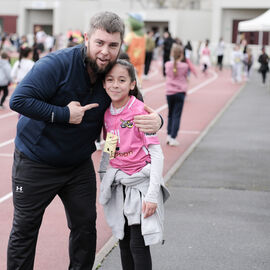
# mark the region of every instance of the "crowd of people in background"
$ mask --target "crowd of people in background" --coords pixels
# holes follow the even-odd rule
[[[216,67],[216,71],[222,72],[224,64],[224,58],[226,50],[226,44],[221,36],[218,43],[215,48],[210,43],[209,39],[197,42],[197,46],[196,50],[189,39],[185,43],[178,37],[173,37],[166,27],[162,34],[155,28],[147,30],[141,17],[137,14],[130,14],[129,21],[131,31],[126,35],[122,49],[126,52],[136,69],[138,84],[140,87],[143,79],[149,79],[149,73],[151,69],[151,64],[153,60],[161,59],[162,63],[162,74],[166,78],[166,72],[165,67],[167,62],[173,60],[172,49],[174,45],[178,45],[182,47],[183,51],[183,58],[181,61],[188,64],[188,68],[187,79],[192,72],[197,77],[197,72],[194,66],[198,65],[203,74],[208,75],[209,68],[214,63]],[[78,30],[70,30],[65,34],[61,33],[56,36],[49,35],[40,26],[36,26],[32,37],[25,35],[20,37],[16,34],[0,34],[0,51],[1,55],[0,68],[1,100],[0,109],[3,109],[3,105],[8,94],[8,85],[13,83],[17,84],[33,66],[34,62],[38,61],[40,57],[55,50],[72,47],[83,42],[84,38],[82,32]],[[264,46],[262,48],[261,53],[258,58],[254,60],[252,49],[247,43],[244,38],[239,44],[235,44],[229,55],[226,55],[231,67],[232,83],[240,83],[244,80],[249,80],[252,68],[257,59],[259,65],[258,71],[261,75],[262,79],[262,85],[266,85],[269,68],[268,61],[270,61]],[[14,54],[18,58],[18,62],[14,60]]]

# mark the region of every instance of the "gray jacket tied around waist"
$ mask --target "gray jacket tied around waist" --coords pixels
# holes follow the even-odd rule
[[[129,175],[118,169],[113,168],[109,168],[104,176],[100,186],[100,193],[99,202],[103,205],[106,218],[108,225],[111,227],[113,235],[120,240],[124,238],[124,228],[125,220],[124,216],[126,216],[129,225],[137,224],[141,224],[142,234],[146,245],[156,244],[163,241],[164,203],[169,197],[169,193],[164,184],[162,184],[159,192],[156,212],[151,217],[144,218],[142,214],[142,203],[149,187],[150,172],[151,164],[148,164],[140,171],[131,175]],[[125,193],[125,199],[124,196],[124,191]]]

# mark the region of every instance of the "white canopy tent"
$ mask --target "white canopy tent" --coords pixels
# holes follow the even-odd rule
[[[238,32],[259,32],[259,44],[262,44],[263,34],[263,32],[267,32],[270,31],[270,8],[269,10],[255,18],[250,20],[240,22],[238,26]]]

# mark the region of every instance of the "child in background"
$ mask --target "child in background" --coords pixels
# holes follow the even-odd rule
[[[104,206],[104,210],[107,222],[112,229],[114,236],[119,239],[121,257],[122,269],[147,270],[152,270],[152,263],[149,245],[155,244],[163,241],[163,221],[164,211],[163,204],[169,196],[162,177],[163,165],[163,153],[156,134],[144,134],[134,125],[133,120],[135,115],[147,113],[144,108],[144,104],[136,98],[137,94],[137,88],[134,68],[132,64],[125,60],[118,59],[114,66],[105,77],[104,82],[104,87],[112,102],[110,106],[105,113],[104,118],[104,132],[115,137],[115,153],[111,156],[110,165],[102,179],[100,190],[100,203]]]
[[[30,71],[34,64],[33,57],[33,49],[29,47],[24,47],[23,45],[20,49],[19,60],[15,62],[11,72],[11,75],[13,82],[18,83],[24,78],[26,74]]]
[[[232,73],[232,79],[233,83],[241,83],[242,79],[242,68],[243,54],[240,50],[240,46],[236,44],[233,51],[231,55],[231,59]]]
[[[189,66],[184,60],[184,52],[183,48],[179,45],[174,45],[172,49],[172,55],[173,59],[165,64],[166,78],[166,94],[168,106],[168,115],[167,134],[167,138],[166,143],[171,146],[176,146],[180,144],[176,139],[180,127],[180,123],[183,107],[186,94],[188,83],[187,79]]]
[[[211,53],[209,47],[209,40],[206,40],[205,45],[201,52],[201,58],[202,70],[204,74],[207,74],[208,68],[209,68],[211,64],[210,55]]]
[[[0,62],[0,93],[3,92],[2,99],[1,97],[0,104],[0,109],[4,109],[4,105],[3,105],[7,96],[8,96],[8,85],[10,84],[11,80],[11,66],[9,62],[9,57],[7,53],[3,52],[1,55]]]

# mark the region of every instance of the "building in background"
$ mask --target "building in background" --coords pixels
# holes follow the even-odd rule
[[[60,33],[64,33],[71,29],[85,31],[87,27],[90,16],[98,11],[105,10],[109,10],[118,13],[121,17],[127,18],[127,12],[139,12],[143,17],[147,28],[155,27],[162,32],[165,28],[169,29],[173,36],[178,36],[185,40],[201,40],[207,38],[216,43],[222,35],[226,42],[233,43],[237,41],[238,36],[237,29],[238,22],[256,17],[270,8],[270,0],[164,0],[55,0],[34,0],[30,1],[18,0],[1,0],[0,19],[0,29],[5,32],[16,32],[21,35],[32,33],[37,25],[42,26],[45,32],[51,35],[56,35]],[[254,45],[258,40],[257,33],[250,33],[245,36]],[[266,32],[264,41],[268,41]]]
[[[227,44],[239,42],[241,38],[245,38],[249,44],[258,44],[258,33],[254,32],[242,34],[237,31],[238,23],[243,20],[247,20],[255,17],[261,14],[270,8],[270,0],[164,0],[27,0],[1,0],[0,17],[0,31],[10,33],[15,32],[20,36],[27,34],[34,34],[34,30],[38,25],[49,35],[58,35],[69,32],[78,30],[83,32],[87,30],[89,19],[95,12],[108,10],[116,13],[126,20],[128,16],[128,12],[133,12],[140,13],[145,22],[146,30],[153,29],[161,34],[166,30],[169,30],[173,37],[178,37],[185,43],[190,39],[195,48],[198,42],[210,39],[210,45],[215,46],[221,36]],[[269,33],[264,33],[264,44],[269,45]]]

